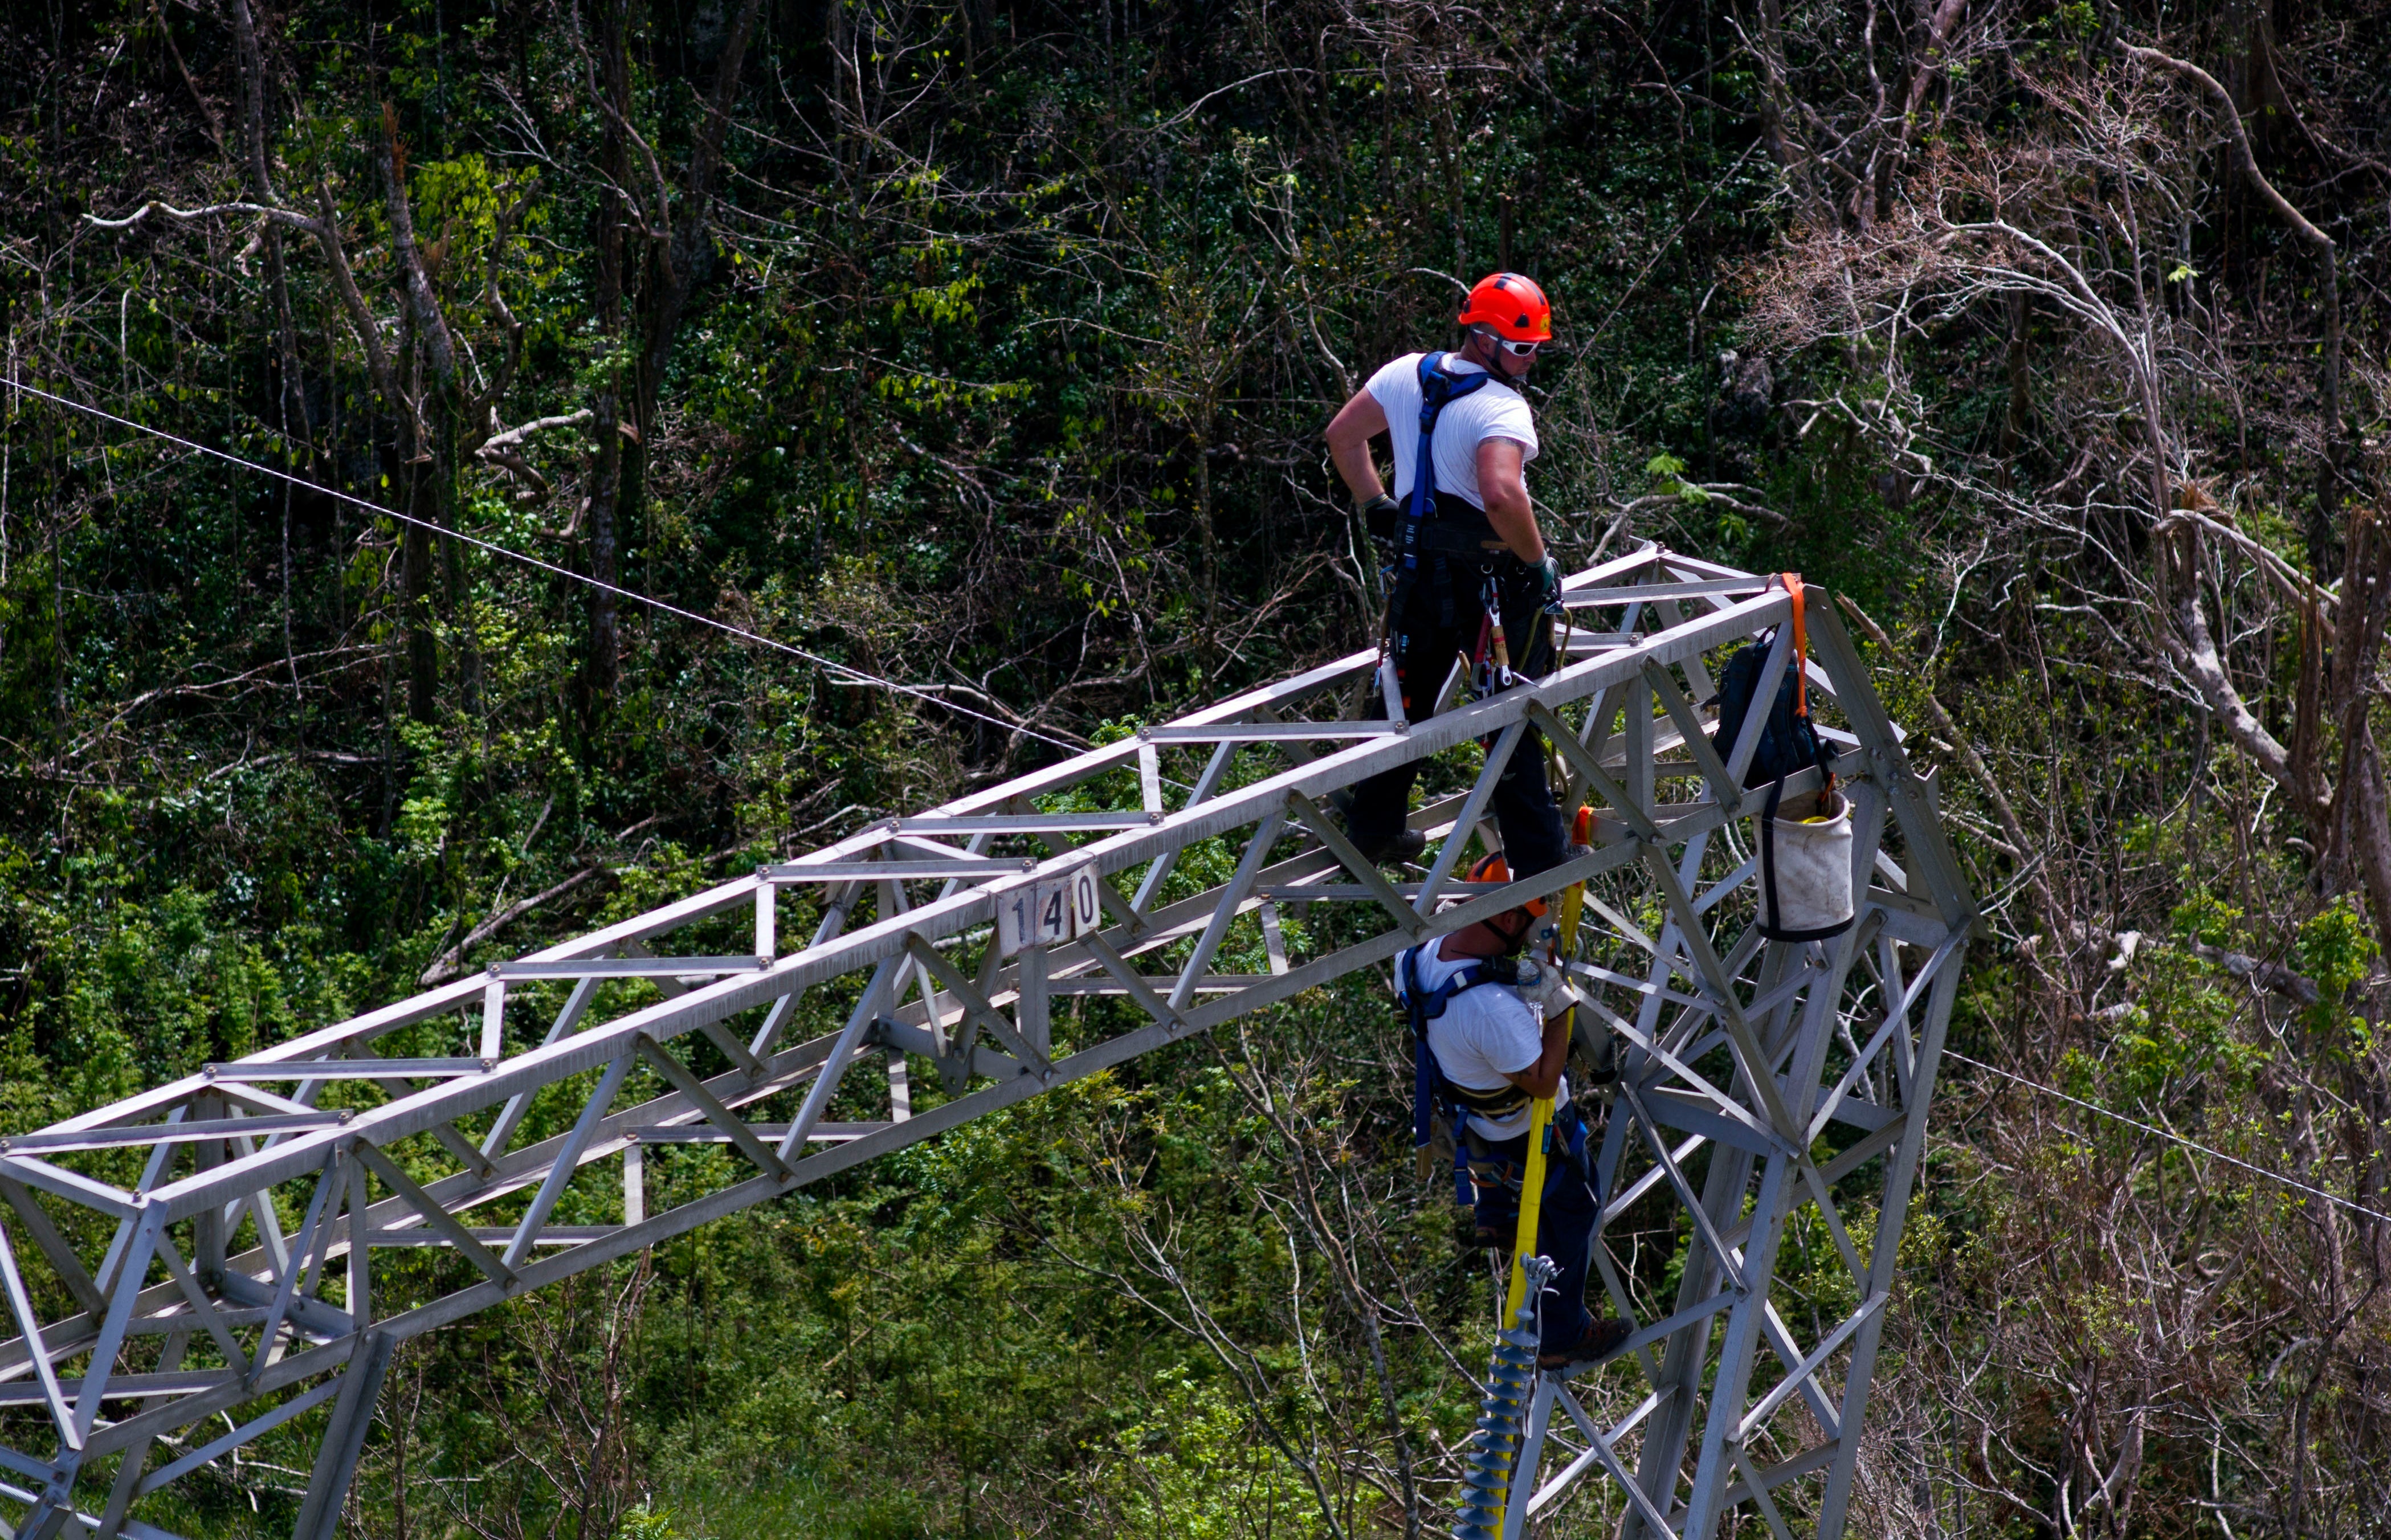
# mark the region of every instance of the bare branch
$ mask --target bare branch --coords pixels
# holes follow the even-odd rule
[[[399,267],[410,310],[443,388],[453,391],[458,383],[457,348],[418,248],[405,181],[405,150],[398,138],[394,106],[383,103],[383,139],[379,159],[384,177],[394,255]]]
[[[495,433],[484,440],[477,452],[486,457],[498,450],[519,446],[532,434],[555,428],[577,425],[591,421],[594,414],[590,408],[583,408],[571,413],[536,419],[501,432]]]
[[[161,200],[151,200],[126,216],[113,220],[86,213],[84,222],[102,229],[120,229],[134,226],[154,213],[186,223],[226,215],[253,215],[313,234],[318,233],[317,220],[279,207],[245,201],[213,204],[188,210],[179,209]]]
[[[516,920],[592,881],[609,874],[609,869],[601,865],[586,868],[540,892],[519,900],[496,912],[472,928],[459,941],[434,959],[419,978],[423,988],[433,988],[459,976],[463,954]]]

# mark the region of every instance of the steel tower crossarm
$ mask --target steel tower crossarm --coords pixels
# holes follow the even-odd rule
[[[1932,805],[1834,617],[1811,591],[1812,684],[1859,812],[1858,925],[1829,944],[1762,943],[1751,925],[1749,744],[1713,744],[1706,718],[1718,655],[1790,617],[1782,584],[1648,547],[1569,580],[1570,621],[1551,675],[1413,724],[1364,718],[1377,654],[1361,652],[927,810],[46,1128],[0,1143],[0,1281],[15,1333],[0,1348],[0,1493],[21,1534],[167,1535],[139,1516],[148,1499],[257,1438],[313,1438],[318,1450],[296,1533],[318,1540],[336,1527],[392,1352],[406,1339],[1388,960],[1402,948],[1583,882],[1596,940],[1573,977],[1588,1019],[1617,1043],[1622,1076],[1599,1155],[1609,1224],[1648,1200],[1696,1215],[1678,1298],[1660,1302],[1599,1244],[1596,1275],[1640,1326],[1630,1358],[1648,1389],[1606,1430],[1587,1411],[1588,1385],[1544,1376],[1507,1528],[1604,1487],[1645,1528],[1707,1536],[1726,1507],[1747,1503],[1779,1531],[1797,1483],[1818,1534],[1840,1533],[1939,1047],[1975,912]],[[1570,804],[1593,807],[1596,842],[1555,869],[1503,885],[1454,880],[1506,757],[1540,732],[1554,744]],[[1473,778],[1411,817],[1439,846],[1425,876],[1390,877],[1360,857],[1327,809],[1331,796],[1382,770],[1443,755]],[[1775,1259],[1791,1214],[1808,1205],[1821,1211],[1857,1285],[1858,1308],[1807,1345],[1768,1307]],[[655,1144],[719,1143],[733,1156],[720,1184],[659,1210],[648,1201],[645,1150]],[[1066,889],[1095,899],[1046,943],[1007,956],[995,936],[1002,906]],[[458,1262],[402,1299],[376,1284],[375,1254],[394,1247],[450,1251]],[[1858,1257],[1836,1205],[1855,1183],[1884,1194],[1869,1261]],[[1174,875],[1185,851],[1215,841],[1235,853],[1232,876],[1208,889]],[[1335,941],[1291,952],[1279,913],[1324,905]],[[1118,1003],[1055,1043],[1051,1001],[1092,993]],[[801,894],[816,918],[809,940],[781,952],[781,916]],[[207,1418],[231,1425],[203,1445],[161,1443]],[[946,1095],[917,1108],[912,1071],[926,1062]],[[1625,917],[1638,903],[1666,918],[1656,936]],[[1221,972],[1227,957],[1259,958],[1265,972]]]

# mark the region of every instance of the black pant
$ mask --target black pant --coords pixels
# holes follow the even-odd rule
[[[1592,1236],[1600,1210],[1599,1193],[1592,1178],[1590,1135],[1573,1107],[1557,1107],[1546,1152],[1545,1178],[1540,1205],[1535,1252],[1552,1260],[1559,1268],[1541,1306],[1541,1342],[1552,1352],[1575,1344],[1585,1332],[1590,1317],[1583,1300],[1589,1275]],[[1528,1136],[1524,1133],[1504,1140],[1470,1139],[1467,1152],[1476,1193],[1476,1223],[1497,1233],[1507,1249],[1517,1230],[1519,1194],[1528,1154]]]
[[[1428,718],[1457,654],[1467,660],[1476,650],[1484,609],[1480,592],[1489,576],[1494,580],[1513,668],[1526,677],[1541,676],[1553,666],[1550,620],[1540,611],[1538,584],[1532,570],[1506,552],[1480,557],[1457,554],[1422,557],[1422,569],[1395,617],[1394,657],[1407,721]],[[1523,878],[1562,863],[1567,852],[1561,820],[1545,771],[1544,735],[1532,727],[1523,733],[1491,797],[1511,877]],[[1350,806],[1348,828],[1355,843],[1366,850],[1390,840],[1403,826],[1419,762],[1414,760],[1356,784]]]

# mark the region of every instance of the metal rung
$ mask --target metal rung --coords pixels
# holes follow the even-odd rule
[[[1757,576],[1746,578],[1694,581],[1650,586],[1564,589],[1560,602],[1572,609],[1637,602],[1662,602],[1714,595],[1754,594],[1766,590],[1775,578]]]
[[[888,832],[940,836],[956,835],[1053,832],[1116,832],[1149,826],[1149,814],[1141,811],[1118,813],[988,814],[944,816],[928,815],[890,820],[885,826]]]
[[[354,1117],[354,1109],[341,1108],[312,1114],[264,1114],[255,1117],[141,1125],[72,1132],[37,1132],[0,1137],[0,1154],[74,1151],[202,1141],[243,1135],[261,1136],[277,1132],[345,1124]]]
[[[846,861],[774,865],[764,868],[758,875],[769,882],[828,882],[908,880],[993,880],[1036,870],[1037,858],[1012,860],[967,859],[959,857],[951,860],[928,859],[883,861]]]
[[[1140,730],[1140,737],[1155,743],[1209,743],[1281,740],[1358,739],[1402,734],[1408,728],[1381,719],[1362,721],[1249,723],[1190,726],[1157,726]]]
[[[1369,901],[1377,896],[1373,889],[1358,884],[1333,884],[1325,885],[1262,886],[1256,897],[1280,902],[1324,901]],[[1508,883],[1449,881],[1439,887],[1440,894],[1464,897],[1508,886]],[[1401,897],[1416,899],[1424,885],[1418,882],[1389,884]]]
[[[495,1068],[498,1060],[473,1057],[292,1061],[286,1063],[212,1063],[203,1067],[202,1075],[209,1079],[246,1083],[328,1080],[382,1080],[475,1075]]]
[[[217,1369],[145,1374],[118,1374],[110,1376],[102,1391],[103,1399],[123,1400],[167,1394],[189,1394],[218,1388],[230,1371]],[[45,1398],[45,1389],[34,1379],[0,1384],[0,1406],[41,1404]],[[60,1379],[59,1390],[70,1402],[80,1397],[85,1382],[78,1378]]]
[[[610,1236],[624,1227],[617,1225],[549,1225],[539,1231],[531,1243],[536,1246],[559,1247],[580,1245]],[[448,1236],[423,1226],[408,1226],[404,1228],[374,1230],[368,1236],[368,1245],[377,1248],[404,1247],[440,1247],[453,1244]],[[511,1226],[469,1226],[469,1234],[476,1240],[492,1246],[504,1246],[511,1241],[516,1231]]]
[[[752,971],[770,966],[771,959],[754,955],[605,958],[549,962],[511,962],[491,964],[488,976],[503,980],[566,979],[627,977],[705,977]]]
[[[1700,766],[1693,760],[1668,760],[1655,759],[1649,762],[1649,772],[1656,780],[1698,777],[1703,773]],[[1606,771],[1616,776],[1625,773],[1624,760],[1613,759],[1604,763]],[[1681,746],[1682,740],[1663,744],[1666,747]]]
[[[692,1123],[633,1128],[627,1133],[641,1144],[730,1144],[730,1134],[710,1122]],[[820,1122],[808,1132],[808,1142],[843,1143],[878,1132],[893,1126],[887,1121],[867,1122]],[[760,1140],[776,1140],[787,1134],[788,1123],[756,1123],[747,1126]]]
[[[1129,992],[1127,987],[1107,976],[1098,974],[1081,977],[1051,979],[1048,985],[1050,995],[1123,996]],[[1204,976],[1195,987],[1197,992],[1227,993],[1269,983],[1276,976],[1265,974],[1257,976],[1216,974]],[[1158,989],[1166,989],[1174,982],[1170,976],[1151,976],[1151,983]]]

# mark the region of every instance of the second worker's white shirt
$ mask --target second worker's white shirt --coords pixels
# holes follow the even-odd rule
[[[1448,1000],[1443,1014],[1428,1022],[1428,1043],[1445,1078],[1458,1086],[1474,1091],[1500,1090],[1510,1083],[1506,1077],[1531,1069],[1542,1053],[1542,1027],[1534,1012],[1512,987],[1491,983],[1460,991]],[[1437,942],[1427,943],[1416,969],[1419,986],[1431,991],[1480,959],[1443,960],[1436,956]],[[1527,1133],[1531,1111],[1524,1103],[1514,1114],[1499,1119],[1470,1112],[1469,1122],[1484,1139],[1504,1140]],[[1557,1106],[1566,1102],[1570,1094],[1565,1077],[1556,1091]]]
[[[1435,485],[1440,491],[1453,493],[1482,511],[1484,504],[1477,475],[1477,447],[1487,438],[1509,438],[1523,445],[1523,464],[1540,452],[1532,410],[1522,395],[1501,380],[1494,379],[1463,397],[1449,402],[1439,417],[1432,446]],[[1387,364],[1369,379],[1366,387],[1388,418],[1394,456],[1394,498],[1407,506],[1416,460],[1421,395],[1417,369],[1424,354],[1413,352]],[[1447,372],[1459,375],[1483,374],[1480,368],[1448,353],[1445,363]]]

